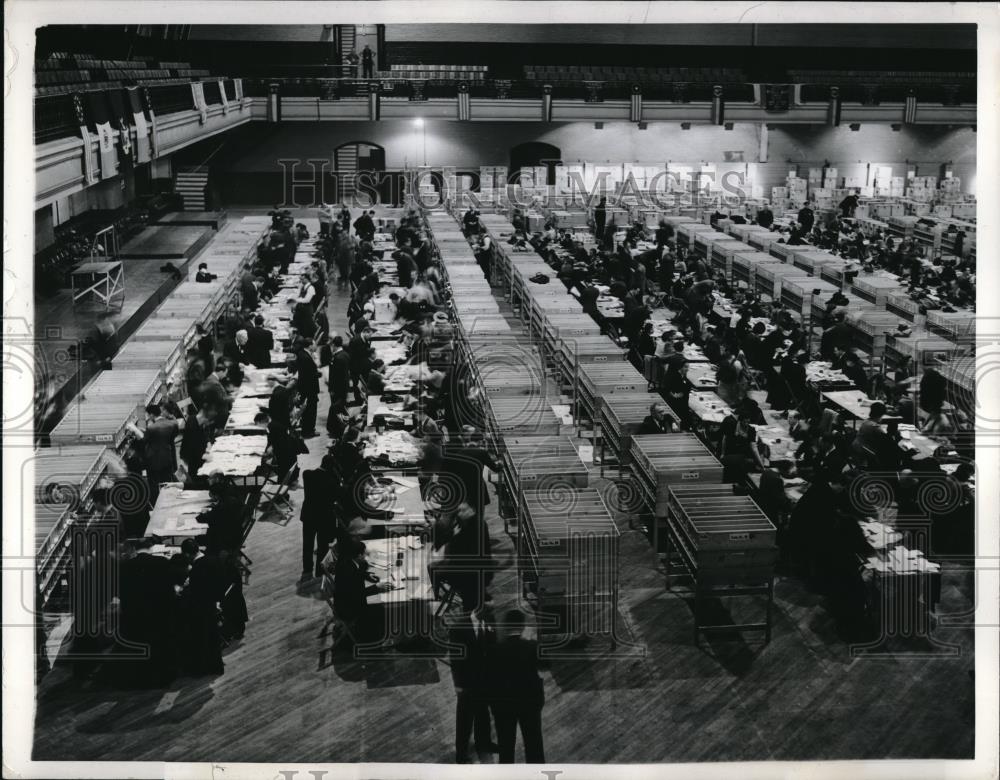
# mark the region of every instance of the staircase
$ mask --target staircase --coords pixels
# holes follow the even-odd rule
[[[354,25],[339,25],[340,47],[340,63],[345,69],[350,67],[347,57],[351,51],[355,48],[357,40],[356,29]],[[349,69],[343,72],[350,73]],[[360,72],[360,63],[358,67]],[[361,52],[358,52],[359,57]]]
[[[183,202],[182,211],[206,211],[205,191],[208,181],[208,172],[206,168],[178,170],[175,177],[175,192],[181,195]]]
[[[354,196],[356,190],[355,185],[355,178],[358,171],[358,144],[348,144],[335,150],[335,166],[338,182],[339,198],[346,202]]]

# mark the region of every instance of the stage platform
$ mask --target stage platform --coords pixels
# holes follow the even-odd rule
[[[201,226],[154,226],[146,229],[129,244],[134,254],[137,241],[147,255],[138,259],[123,252],[125,295],[120,307],[112,307],[112,321],[116,327],[119,344],[123,344],[170,294],[180,281],[171,274],[159,270],[168,261],[180,272],[181,279],[185,278],[193,260],[217,233],[212,228]],[[36,388],[49,388],[57,393],[59,406],[67,405],[100,368],[82,358],[80,343],[89,336],[98,315],[106,307],[93,303],[81,303],[74,307],[71,290],[67,288],[50,298],[35,301],[35,332]]]
[[[226,222],[227,216],[226,211],[202,212],[186,211],[184,212],[171,212],[155,220],[150,221],[148,225],[199,226],[210,227],[215,230],[219,230]]]
[[[213,228],[202,224],[193,225],[179,224],[154,224],[147,227],[122,247],[119,256],[123,260],[153,259],[173,262],[190,259],[207,243],[215,232]]]

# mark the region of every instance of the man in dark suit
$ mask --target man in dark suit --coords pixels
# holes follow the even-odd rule
[[[334,576],[334,607],[337,618],[344,622],[352,639],[359,639],[366,635],[370,627],[365,624],[368,596],[391,587],[391,583],[380,583],[376,577],[370,573],[365,556],[366,550],[364,543],[345,537],[338,545],[338,556]]]
[[[406,289],[412,287],[415,280],[416,270],[416,264],[412,256],[407,249],[400,249],[393,253],[397,268],[397,272],[399,280],[399,286]]]
[[[452,535],[445,544],[445,555],[435,570],[456,589],[465,610],[476,610],[483,602],[487,586],[492,580],[494,566],[489,544],[489,533],[481,513],[475,511],[469,503],[462,503],[455,512],[455,523]]]
[[[258,368],[267,368],[271,366],[271,352],[274,346],[273,332],[264,327],[264,319],[262,315],[257,315],[254,319],[252,327],[247,330],[248,338],[245,351],[247,361],[252,365]]]
[[[319,383],[319,371],[313,358],[303,344],[298,343],[295,354],[295,372],[297,377],[296,388],[304,403],[300,421],[301,435],[308,438],[315,435],[315,425],[318,405]]]
[[[539,653],[537,641],[524,638],[526,619],[524,613],[516,609],[506,611],[499,627],[497,641],[488,647],[486,658],[490,687],[488,694],[497,730],[499,746],[499,763],[504,764],[514,763],[517,727],[520,726],[527,763],[545,763],[541,724],[541,712],[544,705],[544,685],[538,673]]]
[[[834,324],[823,332],[820,342],[820,355],[825,360],[832,360],[834,355],[834,347],[840,347],[846,350],[852,345],[852,330],[845,320],[843,312],[837,312],[834,316]]]
[[[599,203],[595,206],[594,211],[595,235],[599,237],[603,236],[605,228],[607,211],[606,208],[607,201],[606,197],[601,197]]]
[[[175,441],[178,435],[184,429],[185,419],[179,420],[164,412],[160,404],[153,403],[146,407],[147,421],[146,430],[137,432],[142,441],[151,505],[155,506],[161,483],[171,482],[175,479],[177,468]]]
[[[259,297],[258,292],[253,275],[250,270],[245,270],[241,277],[240,282],[241,308],[253,311],[259,304]]]
[[[670,415],[666,404],[660,403],[654,403],[650,408],[650,414],[644,418],[638,433],[642,435],[671,433],[674,429],[674,420]]]
[[[328,385],[332,406],[339,402],[346,403],[350,386],[351,364],[350,357],[343,348],[343,338],[338,335],[331,340],[331,354],[328,372]]]
[[[759,226],[766,228],[770,228],[774,221],[774,216],[769,206],[765,204],[764,206],[757,211],[756,221]]]
[[[452,646],[450,666],[456,693],[456,764],[469,763],[468,750],[470,738],[474,734],[475,751],[481,754],[493,752],[489,703],[487,696],[488,670],[486,663],[487,648],[495,639],[493,630],[485,616],[477,612],[465,612],[456,618],[450,627],[449,639]]]
[[[362,399],[360,393],[362,379],[367,376],[370,363],[370,335],[367,331],[359,330],[353,336],[349,342],[346,351],[349,357],[351,382],[354,388],[355,403],[362,404]]]
[[[364,78],[369,79],[373,78],[374,70],[374,60],[375,56],[373,51],[367,44],[362,51],[361,58]]]
[[[195,675],[218,675],[224,672],[222,653],[222,640],[218,618],[219,605],[225,595],[226,581],[224,569],[218,556],[211,550],[204,554],[200,552],[194,540],[187,539],[182,546],[182,551],[190,560],[191,566],[184,594],[184,615],[187,626],[184,664],[188,672]]]
[[[799,211],[797,215],[797,220],[802,229],[802,232],[807,235],[811,233],[815,219],[814,211],[808,205],[804,205]]]
[[[661,220],[655,233],[656,244],[658,249],[662,250],[674,235],[673,227],[663,220]]]
[[[303,471],[302,480],[304,493],[300,516],[303,534],[302,565],[302,576],[305,580],[313,573],[319,578],[323,573],[322,562],[326,556],[333,539],[336,526],[336,494],[337,480],[334,471],[334,460],[328,455],[322,459],[319,468]]]
[[[217,482],[209,486],[210,508],[198,515],[198,522],[207,524],[207,545],[214,550],[238,551],[243,544],[242,503],[235,491],[225,483]]]
[[[373,241],[375,232],[374,211],[369,212],[363,212],[359,218],[355,221],[353,226],[356,234],[361,241]]]

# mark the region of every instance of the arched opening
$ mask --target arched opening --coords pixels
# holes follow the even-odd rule
[[[510,151],[510,160],[509,173],[511,180],[515,180],[515,175],[519,173],[522,168],[541,166],[546,166],[546,185],[553,185],[555,181],[555,167],[561,162],[561,150],[553,145],[542,142],[527,142],[512,147]]]
[[[352,200],[357,190],[357,177],[362,174],[372,174],[382,202],[391,201],[390,185],[385,174],[385,149],[380,146],[366,141],[353,141],[341,145],[334,150],[334,168],[338,184],[339,200]]]

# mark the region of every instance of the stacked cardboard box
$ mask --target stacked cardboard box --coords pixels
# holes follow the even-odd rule
[[[831,208],[836,205],[833,201],[833,191],[827,188],[820,187],[811,189],[811,198],[817,208]]]
[[[976,215],[976,205],[973,201],[972,203],[957,203],[953,205],[953,217],[957,219],[975,219]]]
[[[786,179],[786,187],[788,191],[788,195],[793,208],[800,208],[805,204],[808,190],[808,181],[791,174]]]
[[[904,204],[898,202],[888,201],[873,201],[869,206],[869,213],[872,218],[883,220],[893,217],[903,216],[905,212]]]

